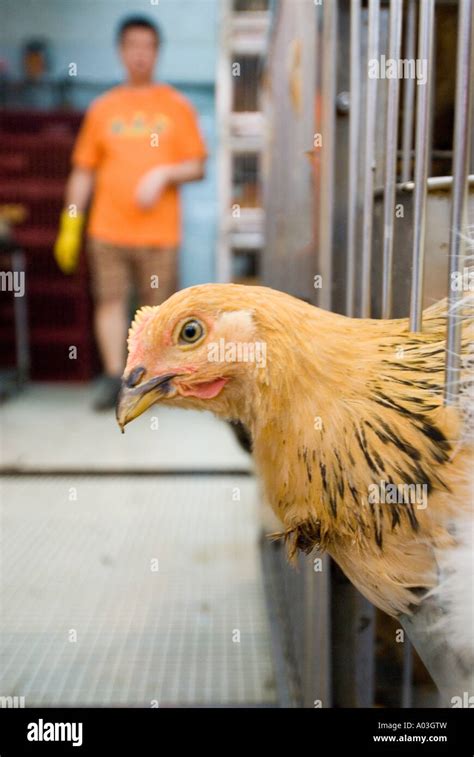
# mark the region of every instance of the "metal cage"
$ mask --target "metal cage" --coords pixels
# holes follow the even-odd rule
[[[450,285],[452,274],[464,270],[469,223],[474,217],[473,118],[473,0],[389,0],[323,0],[278,0],[275,9],[263,94],[266,125],[263,186],[266,221],[262,269],[264,282],[326,308],[354,316],[388,318],[408,315],[413,332],[423,329],[423,306],[447,295],[448,301],[445,402],[455,404],[459,374],[460,325],[456,317],[457,292]],[[300,701],[305,706],[373,706],[380,677],[375,664],[375,611],[333,567],[314,572],[314,557],[302,559],[298,577],[284,577],[283,647],[292,658],[300,683]],[[408,707],[413,703],[412,654],[406,643],[391,704]],[[388,75],[387,61],[395,61],[397,76]],[[284,575],[289,570],[272,554]]]

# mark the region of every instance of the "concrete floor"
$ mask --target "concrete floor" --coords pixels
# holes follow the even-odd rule
[[[239,448],[229,427],[209,413],[187,411],[155,406],[127,427],[125,434],[120,434],[113,411],[97,414],[91,410],[93,388],[58,384],[35,384],[0,407],[0,471],[110,471],[119,472],[154,471],[250,471],[250,457]]]
[[[112,414],[98,416],[89,411],[90,392],[68,387],[36,386],[1,408],[3,476],[0,480],[1,554],[0,696],[24,696],[26,706],[97,705],[167,706],[172,705],[274,705],[276,701],[273,665],[259,554],[260,504],[254,477],[240,473],[249,469],[248,459],[238,448],[228,427],[203,414],[159,410],[160,430],[152,431],[145,417],[123,436],[116,429]],[[132,469],[166,471],[168,475],[122,475]],[[183,470],[222,471],[221,475],[182,475]],[[12,469],[31,472],[27,475],[7,475]]]

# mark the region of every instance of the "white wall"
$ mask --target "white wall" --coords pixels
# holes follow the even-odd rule
[[[214,80],[215,67],[218,0],[133,0],[0,0],[0,56],[6,59],[14,73],[19,73],[20,44],[35,35],[50,40],[53,57],[53,75],[66,74],[70,62],[78,65],[78,78],[106,82],[120,80],[121,72],[113,44],[117,22],[128,14],[142,14],[156,20],[164,31],[165,43],[160,61],[159,76],[167,80],[176,81],[208,82]]]
[[[114,47],[115,30],[120,19],[132,13],[146,15],[157,20],[162,30],[165,42],[160,58],[158,73],[160,78],[173,83],[187,82],[214,85],[217,48],[217,12],[219,0],[162,0],[158,2],[145,0],[0,0],[0,58],[6,58],[13,72],[18,76],[21,43],[32,37],[44,37],[50,41],[53,60],[53,75],[65,75],[70,62],[75,62],[78,67],[78,79],[108,84],[121,79],[121,71]],[[216,172],[215,168],[216,140],[215,115],[212,88],[205,92],[184,91],[195,101],[210,154],[205,181],[186,186],[183,190],[184,239],[181,251],[181,284],[185,286],[212,280],[214,276],[217,205]],[[82,103],[80,96],[74,99],[76,107],[86,107],[94,91],[85,90]]]

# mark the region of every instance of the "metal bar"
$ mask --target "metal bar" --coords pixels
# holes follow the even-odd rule
[[[356,707],[373,707],[375,699],[375,624],[376,614],[375,607],[354,588],[354,598],[353,621],[355,622],[354,633],[355,667],[355,679]]]
[[[448,315],[444,404],[451,405],[456,404],[459,387],[462,320],[459,310],[459,303],[463,293],[451,285],[455,275],[461,272],[464,261],[464,249],[465,245],[462,234],[466,223],[468,177],[473,88],[472,74],[473,56],[473,4],[472,0],[460,0],[458,15],[458,41],[457,58],[453,169],[453,183],[450,232],[448,294]]]
[[[433,64],[431,68],[430,95],[429,113],[428,140],[430,147],[428,154],[428,176],[431,176],[433,172],[433,152],[432,148],[433,142],[433,133],[436,110],[437,75],[435,58],[433,57]],[[437,36],[438,32],[435,13],[437,12],[434,10],[432,45],[433,55],[434,56],[437,49]],[[436,0],[434,0],[434,6],[436,10]]]
[[[19,385],[26,383],[29,377],[30,363],[30,354],[27,303],[26,292],[20,297],[14,296],[15,330],[16,355],[17,369],[17,381]],[[15,250],[12,254],[12,270],[26,277],[26,261],[24,252],[21,250]]]
[[[268,614],[274,671],[275,684],[277,695],[277,706],[281,708],[292,708],[298,705],[296,663],[288,626],[288,615],[291,610],[287,605],[284,588],[285,571],[291,570],[282,554],[282,547],[278,543],[270,541],[266,536],[262,536],[260,542],[261,561],[266,604]]]
[[[324,148],[321,153],[319,216],[318,220],[319,228],[319,271],[322,277],[323,286],[318,290],[318,305],[326,309],[331,309],[332,297],[332,276],[333,232],[334,204],[334,160],[335,138],[335,110],[337,63],[336,57],[337,37],[337,2],[324,3],[322,10],[322,45],[321,49],[322,73],[322,136],[324,143]]]
[[[470,156],[471,154],[470,161],[470,174],[474,173],[474,130],[471,129],[471,139]]]
[[[370,707],[374,706],[375,682],[375,607],[362,596],[338,567],[333,562],[331,569],[332,614],[331,618],[332,630],[333,666],[332,670],[333,688],[333,707]]]
[[[403,182],[411,180],[411,165],[412,143],[414,116],[415,94],[415,78],[408,78],[404,80],[403,103],[402,163],[401,178]],[[404,42],[404,57],[408,60],[415,60],[416,9],[415,4],[415,0],[408,0],[408,4]]]
[[[432,191],[447,190],[451,191],[453,183],[453,176],[437,176],[427,178],[427,189],[428,193]],[[413,181],[409,181],[405,183],[399,183],[397,186],[397,190],[403,192],[413,192],[415,185]],[[473,187],[474,189],[474,174],[468,176],[468,186]],[[375,193],[375,197],[380,196],[382,189],[376,189]]]
[[[347,316],[354,316],[355,272],[356,239],[357,227],[359,142],[360,122],[360,50],[361,0],[351,0],[350,21],[350,101],[349,124],[348,211],[347,246],[346,312]]]
[[[229,282],[232,278],[232,253],[229,237],[229,219],[232,196],[232,163],[230,129],[230,114],[232,110],[232,75],[231,71],[232,61],[230,31],[232,12],[231,0],[224,0],[220,4],[220,37],[219,54],[217,64],[217,87],[218,95],[216,103],[218,116],[217,120],[219,127],[219,145],[217,165],[218,170],[217,174],[219,210],[219,218],[217,240],[216,273],[218,282]]]
[[[418,59],[426,68],[426,83],[418,83],[416,118],[415,161],[414,214],[413,249],[410,312],[410,331],[422,331],[422,321],[423,281],[427,185],[428,172],[430,121],[431,89],[433,54],[434,0],[424,0],[420,5],[418,48]]]
[[[401,708],[412,708],[412,699],[413,659],[413,648],[408,638],[405,638],[403,650],[402,686],[401,693]]]
[[[397,170],[399,87],[399,76],[389,79],[388,86],[386,133],[385,154],[384,209],[383,249],[382,311],[382,318],[390,318],[392,306],[392,273],[393,251],[394,217]],[[403,0],[390,0],[389,58],[396,61],[400,59],[402,21]]]
[[[372,61],[378,61],[379,53],[379,32],[380,0],[369,0],[368,25],[367,70],[368,75],[365,120],[364,184],[363,197],[363,227],[362,250],[360,316],[369,318],[371,307],[371,272],[373,221],[373,202],[375,163],[375,132],[377,87],[377,77],[369,77],[369,67]]]
[[[303,675],[303,706],[312,708],[321,706],[328,709],[332,705],[331,666],[331,610],[330,558],[326,555],[315,553],[309,557],[300,557],[300,564],[303,572],[304,588],[303,600],[304,628],[304,647],[305,653]],[[315,562],[318,558],[322,560],[322,570],[315,571]]]

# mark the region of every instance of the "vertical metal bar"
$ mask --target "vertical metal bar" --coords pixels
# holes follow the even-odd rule
[[[13,297],[14,303],[15,325],[16,358],[17,370],[17,380],[18,384],[23,384],[28,380],[30,367],[30,354],[26,290],[22,297]],[[21,250],[15,250],[12,254],[12,270],[26,277],[26,261],[24,252]]]
[[[404,80],[403,97],[402,160],[401,181],[406,182],[411,179],[411,158],[414,116],[415,94],[415,78],[408,78]],[[416,7],[415,6],[415,0],[408,0],[408,4],[404,42],[404,58],[407,60],[415,60]]]
[[[412,690],[413,668],[413,648],[408,638],[405,638],[403,649],[402,687],[401,694],[401,708],[408,708],[412,707]]]
[[[470,175],[474,174],[474,129],[471,129],[471,135],[470,156],[470,172],[469,170]]]
[[[321,555],[315,553],[311,557],[301,557],[304,579],[303,611],[304,621],[304,642],[305,656],[303,672],[303,706],[313,708],[320,702],[323,708],[332,707],[331,666],[331,646],[332,640],[331,631],[330,602],[331,598],[330,575],[330,558],[326,555]],[[322,558],[322,570],[315,571],[315,559]]]
[[[364,183],[363,198],[363,227],[362,250],[361,283],[361,317],[370,317],[371,287],[371,272],[373,221],[373,202],[375,163],[375,131],[377,88],[377,78],[368,76],[372,61],[378,61],[379,53],[379,32],[380,0],[369,0],[368,26],[367,67],[367,88],[365,122]]]
[[[453,181],[450,232],[448,292],[448,315],[445,384],[445,404],[451,405],[456,403],[459,386],[461,337],[461,314],[457,308],[463,293],[451,285],[455,276],[460,273],[464,260],[464,242],[461,235],[466,221],[468,178],[473,89],[472,75],[473,51],[473,0],[460,0],[458,15],[458,41],[457,58],[453,166]]]
[[[373,707],[375,700],[375,626],[376,614],[375,607],[355,589],[354,594],[354,613],[353,618],[355,622],[354,637],[355,659],[355,679],[356,707]]]
[[[349,125],[348,210],[347,251],[346,305],[345,310],[347,315],[352,317],[354,313],[356,241],[357,225],[359,144],[360,121],[360,50],[361,0],[351,0],[350,21],[350,102]]]
[[[433,146],[433,133],[436,110],[436,90],[437,86],[436,75],[436,62],[434,56],[431,71],[430,92],[428,138],[429,145]],[[434,12],[433,34],[432,41],[432,50],[436,51],[437,47],[436,43],[437,35],[437,29],[435,11]],[[428,154],[428,176],[431,176],[433,172],[433,153],[432,149],[429,149]],[[435,6],[436,9],[436,0],[434,0]],[[436,55],[433,51],[433,56]]]
[[[322,287],[318,291],[318,304],[325,309],[330,309],[332,300],[332,276],[333,232],[334,204],[334,156],[335,134],[335,109],[337,66],[336,54],[337,42],[337,2],[333,1],[324,3],[322,11],[323,15],[321,60],[322,64],[322,136],[324,143],[324,148],[321,152],[320,192],[319,215],[319,271],[322,277]]]
[[[363,597],[336,565],[331,564],[331,588],[333,600],[331,620],[333,624],[332,631],[333,661],[332,677],[333,681],[333,707],[370,707],[374,706],[375,684],[375,607]]]
[[[382,313],[382,318],[389,318],[391,314],[392,302],[392,271],[393,249],[394,219],[397,170],[398,126],[399,90],[400,81],[398,76],[390,79],[388,83],[387,114],[385,151],[384,214],[383,247]],[[400,57],[403,0],[390,0],[389,59],[398,61]]]
[[[231,68],[232,62],[231,40],[229,31],[232,12],[231,0],[224,0],[219,5],[220,17],[220,35],[219,54],[217,64],[217,83],[218,95],[216,103],[218,115],[217,119],[219,130],[219,147],[217,164],[218,170],[217,182],[218,186],[219,218],[216,264],[217,281],[227,282],[232,279],[232,254],[229,235],[229,218],[232,194],[232,160],[230,140],[230,115],[233,105],[232,100],[233,96]]]
[[[297,689],[296,662],[292,641],[290,636],[289,615],[293,615],[295,599],[292,595],[292,606],[288,607],[285,583],[290,569],[282,554],[283,550],[281,545],[270,541],[263,535],[260,545],[261,561],[265,597],[269,623],[275,683],[278,707],[283,708],[291,708],[296,707],[298,702]]]
[[[431,89],[433,54],[434,0],[424,0],[420,5],[418,49],[418,60],[426,69],[426,83],[418,82],[416,120],[415,160],[414,215],[413,249],[410,312],[410,331],[421,331],[422,325],[423,280],[427,185],[429,152]]]

